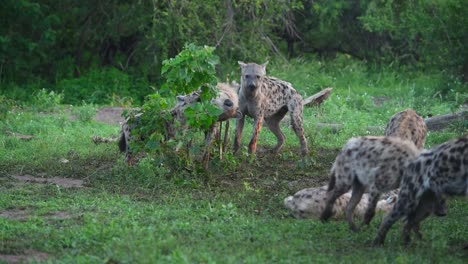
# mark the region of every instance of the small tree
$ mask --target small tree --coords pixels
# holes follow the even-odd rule
[[[186,158],[180,157],[184,152],[174,154],[174,149],[178,149],[186,143],[194,139],[195,133],[205,131],[211,127],[216,121],[221,111],[209,102],[217,95],[216,85],[217,81],[215,67],[219,60],[217,56],[213,54],[215,48],[206,46],[202,47],[195,46],[194,44],[187,44],[181,52],[175,57],[163,62],[162,75],[166,80],[159,90],[147,97],[141,111],[142,114],[133,133],[136,138],[141,138],[144,140],[133,143],[133,149],[137,152],[143,150],[158,157],[159,163],[174,155],[179,155],[178,161],[185,162],[185,165],[194,163],[188,154]],[[175,99],[176,95],[187,94],[191,93],[199,89],[201,102],[193,105],[184,110],[184,114],[186,118],[186,125],[191,128],[187,131],[181,127],[177,120],[174,120],[170,113],[171,106]],[[174,124],[177,132],[174,138],[171,138],[167,130],[167,124]],[[132,120],[132,114],[130,114],[130,123]]]

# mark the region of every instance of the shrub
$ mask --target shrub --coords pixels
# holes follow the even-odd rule
[[[90,122],[94,117],[96,113],[96,107],[92,104],[88,104],[85,102],[83,102],[82,106],[72,108],[72,114],[77,117],[77,119],[81,121],[82,122]]]
[[[214,48],[210,47],[198,47],[190,43],[174,58],[164,61],[162,70],[162,74],[166,79],[166,81],[158,92],[147,96],[146,100],[142,107],[142,116],[139,122],[140,126],[135,129],[134,133],[141,135],[146,139],[140,146],[136,146],[136,149],[144,149],[149,153],[158,153],[160,157],[165,156],[162,152],[167,149],[172,149],[182,147],[182,141],[188,142],[188,139],[194,138],[194,133],[208,129],[211,125],[215,123],[219,114],[219,109],[210,104],[211,99],[217,95],[215,88],[217,81],[215,73],[215,66],[218,62],[218,57],[213,54]],[[164,141],[167,139],[166,130],[166,124],[174,121],[169,113],[169,109],[177,94],[188,94],[201,88],[201,102],[189,107],[185,111],[186,122],[192,128],[182,136],[182,132],[177,134],[174,140]],[[193,164],[190,160],[186,164]]]
[[[138,99],[149,92],[149,86],[141,81],[137,82],[133,81],[129,75],[114,68],[104,68],[106,69],[92,70],[79,78],[61,80],[57,84],[57,90],[63,91],[64,97],[64,103],[76,105],[82,102],[96,104],[107,104],[112,102],[117,97],[130,97]]]
[[[33,106],[36,110],[41,111],[52,111],[62,103],[64,96],[62,93],[57,93],[53,91],[48,91],[44,88],[34,94],[33,101],[32,99]]]

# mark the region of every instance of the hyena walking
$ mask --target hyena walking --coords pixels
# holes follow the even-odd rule
[[[431,200],[443,201],[441,197],[445,194],[448,195],[468,195],[468,134],[463,137],[458,139],[454,139],[433,148],[422,152],[409,165],[403,176],[399,195],[396,203],[390,214],[385,217],[378,231],[377,236],[374,241],[375,246],[383,244],[388,231],[395,222],[402,217],[405,217],[402,235],[403,241],[407,244],[410,240],[410,231],[414,226],[418,227],[419,222],[426,217],[418,217],[425,208],[425,200],[427,196],[433,196]]]
[[[414,110],[408,109],[403,111],[399,112],[392,116],[390,120],[387,124],[385,130],[385,136],[390,136],[399,137],[403,139],[409,140],[415,143],[416,147],[421,150],[424,146],[426,138],[427,132],[427,127],[423,118],[417,114]]]
[[[320,219],[324,221],[328,220],[332,215],[332,210],[336,199],[352,188],[352,195],[346,209],[346,218],[352,231],[359,231],[353,220],[353,215],[355,207],[361,199],[365,191],[369,192],[369,200],[367,209],[364,215],[364,224],[369,224],[375,214],[376,205],[380,197],[381,193],[390,191],[399,187],[401,177],[409,162],[417,156],[419,151],[413,143],[396,137],[377,137],[369,136],[365,137],[353,138],[349,140],[338,155],[332,167],[328,189],[326,206],[321,215]]]
[[[407,109],[406,110],[399,112],[392,116],[385,129],[385,136],[393,136],[412,141],[419,150],[423,150],[427,134],[427,127],[423,118],[417,114],[413,109]],[[434,213],[439,216],[444,216],[447,212],[445,197],[437,197],[431,192],[427,192],[422,198],[419,206],[417,212],[411,217],[413,224],[409,224],[418,238],[422,237],[419,231],[419,223]]]
[[[300,142],[302,155],[306,155],[308,152],[307,143],[304,135],[303,122],[303,101],[301,95],[294,89],[290,83],[271,77],[266,76],[266,67],[267,63],[260,65],[253,63],[238,62],[241,67],[241,84],[239,92],[239,109],[243,116],[237,119],[235,140],[234,143],[234,152],[237,152],[240,146],[243,128],[246,114],[254,119],[253,134],[250,141],[248,151],[253,155],[256,151],[258,138],[264,119],[268,127],[277,138],[277,143],[272,152],[278,152],[284,144],[285,137],[280,128],[280,122],[288,111],[290,112],[292,127]]]

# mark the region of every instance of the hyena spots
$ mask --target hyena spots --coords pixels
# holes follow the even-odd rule
[[[266,63],[261,65],[253,63],[247,63],[239,62],[241,69],[241,81],[239,93],[239,109],[242,114],[241,118],[237,119],[236,132],[234,146],[234,152],[237,152],[240,147],[245,118],[246,115],[254,119],[254,127],[248,150],[253,155],[256,151],[258,137],[264,120],[268,127],[277,138],[277,143],[272,152],[279,152],[285,142],[285,137],[280,128],[280,122],[289,110],[290,114],[292,127],[300,142],[302,155],[306,155],[308,150],[303,127],[303,101],[301,95],[294,89],[290,83],[271,77],[266,76]]]
[[[369,193],[369,202],[364,217],[364,224],[369,224],[375,214],[375,209],[381,194],[398,188],[403,172],[411,160],[416,157],[419,151],[412,142],[395,137],[375,137],[370,136],[364,137],[353,138],[348,141],[336,158],[331,170],[327,198],[327,203],[321,215],[320,220],[325,221],[331,217],[333,205],[338,198],[352,188],[352,195],[346,209],[346,218],[352,231],[359,231],[353,220],[353,215],[354,209],[361,199],[365,191]]]
[[[408,109],[401,112],[396,113],[390,120],[386,126],[385,132],[385,136],[401,137],[400,138],[412,141],[416,146],[420,150],[424,148],[427,132],[427,127],[423,118],[417,114],[414,110]]]

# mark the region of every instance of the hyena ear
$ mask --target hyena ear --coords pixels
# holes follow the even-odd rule
[[[263,64],[262,65],[265,69],[267,65],[268,65],[269,61],[267,61]]]
[[[176,96],[177,101],[180,102],[184,102],[185,98],[185,96]]]
[[[238,63],[241,67],[245,67],[246,65],[244,62],[240,61],[238,61]]]

